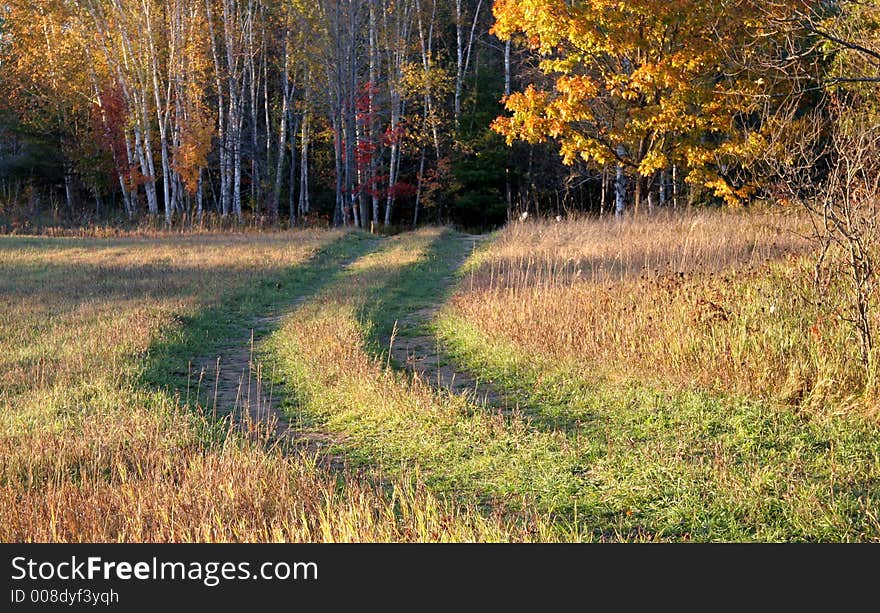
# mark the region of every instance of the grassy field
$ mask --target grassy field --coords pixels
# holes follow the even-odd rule
[[[329,267],[373,246],[364,236],[306,232],[293,234],[76,240],[13,237],[0,239],[0,429],[0,541],[133,541],[506,540],[525,533],[501,519],[444,502],[427,490],[416,474],[401,474],[395,481],[371,474],[347,475],[319,468],[313,458],[291,455],[247,439],[184,403],[187,360],[234,335],[250,315],[282,307],[295,296],[305,295],[319,287]]]
[[[0,238],[0,424],[0,540],[292,541],[556,541],[880,541],[880,422],[859,372],[857,349],[846,325],[829,314],[811,281],[811,245],[800,237],[804,220],[774,213],[702,213],[617,221],[592,220],[515,224],[480,242],[447,229],[431,228],[384,238],[353,232],[86,238]],[[317,455],[242,434],[226,419],[216,418],[208,381],[194,381],[192,361],[218,352],[262,324],[257,354],[271,373],[272,387],[294,431],[321,432],[344,468],[330,468]],[[429,369],[419,376],[395,358],[394,344],[423,335],[433,339],[436,370],[451,368],[491,388],[489,396],[448,389]]]
[[[518,224],[505,231],[495,243],[469,260],[463,290],[454,299],[454,311],[492,338],[506,338],[529,352],[557,363],[570,362],[601,377],[619,380],[639,380],[651,385],[697,385],[702,389],[748,393],[763,397],[793,397],[821,391],[853,389],[852,377],[860,374],[847,365],[857,354],[848,351],[846,333],[831,322],[819,321],[809,274],[808,242],[796,234],[804,230],[796,219],[777,216],[702,213],[655,219],[646,223],[584,222]],[[813,324],[834,350],[824,353],[808,331]]]
[[[536,432],[562,432],[578,458],[580,517],[585,529],[615,530],[615,535],[692,540],[877,540],[880,536],[880,429],[871,396],[862,386],[856,341],[845,323],[827,315],[811,282],[812,256],[799,219],[765,214],[716,214],[702,213],[638,223],[538,223],[510,227],[467,263],[459,290],[437,320],[436,331],[457,364],[505,389],[517,402]]]

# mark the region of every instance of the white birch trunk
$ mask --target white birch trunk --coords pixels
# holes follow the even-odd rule
[[[149,62],[160,143],[160,148],[163,176],[163,199],[165,210],[165,222],[167,226],[171,224],[174,206],[171,194],[171,168],[167,137],[169,109],[164,106],[165,102],[162,98],[162,90],[159,80],[159,71],[158,60],[153,32],[152,16],[149,3],[145,2],[142,5],[145,30],[147,35]],[[173,62],[174,50],[174,41],[172,36],[169,42],[171,46],[169,64]]]
[[[421,151],[420,163],[418,172],[416,196],[415,201],[413,221],[413,226],[416,227],[419,221],[420,205],[421,201],[422,187],[426,157],[426,152],[424,146]]]
[[[72,213],[74,208],[74,202],[75,198],[74,194],[73,177],[73,171],[69,166],[65,165],[64,174],[65,195],[67,208],[70,213]]]
[[[196,195],[196,217],[200,225],[203,219],[203,201],[204,183],[203,179],[204,173],[204,169],[200,169],[199,172],[198,183]]]
[[[624,166],[622,161],[626,154],[625,148],[620,144],[617,149],[618,158],[622,159],[617,163],[615,186],[615,215],[619,217],[623,215],[625,211],[626,201],[626,178],[624,170]]]
[[[226,217],[230,211],[230,196],[228,168],[228,157],[226,121],[227,117],[224,101],[224,92],[221,67],[213,21],[213,15],[211,5],[211,0],[205,0],[207,22],[209,31],[210,45],[214,67],[214,82],[218,103],[217,124],[218,130],[217,135],[220,146],[218,152],[220,176],[220,196],[218,206],[221,216]]]
[[[509,39],[505,42],[504,53],[504,89],[505,97],[509,97],[511,94],[511,42]]]
[[[307,215],[310,211],[309,182],[308,172],[309,138],[309,122],[310,114],[307,109],[303,114],[302,125],[300,167],[300,178],[298,207],[300,216]],[[308,92],[308,80],[306,92]]]
[[[679,200],[678,170],[677,165],[673,165],[672,170],[672,181],[673,203],[673,208],[676,209],[678,208]]]
[[[285,31],[284,55],[282,107],[280,119],[276,166],[275,181],[270,210],[271,221],[276,221],[280,211],[280,197],[282,185],[285,156],[287,144],[287,126],[289,119],[291,92],[291,87],[289,77],[289,31]],[[294,187],[291,183],[290,188],[292,192]],[[291,206],[291,214],[293,213]]]
[[[410,2],[405,2],[402,9],[395,12],[395,24],[393,45],[388,44],[389,66],[393,66],[393,77],[389,79],[390,119],[390,127],[392,136],[389,157],[389,167],[388,190],[386,198],[384,221],[385,226],[390,225],[395,201],[401,150],[398,132],[400,120],[403,114],[403,98],[400,86],[403,79],[403,71],[410,34],[412,17],[412,6]],[[383,11],[383,21],[386,20],[387,11]],[[386,24],[385,30],[389,31]]]
[[[287,119],[289,123],[288,130],[291,155],[290,165],[288,174],[289,180],[288,208],[289,218],[289,225],[293,226],[296,222],[298,216],[297,211],[296,179],[299,169],[297,166],[297,149],[296,136],[298,129],[300,119],[294,111],[292,103],[288,107],[288,115]]]
[[[369,137],[373,148],[370,161],[368,185],[369,185],[372,208],[372,224],[378,226],[380,222],[379,213],[379,198],[377,180],[378,162],[382,155],[381,143],[378,137],[378,127],[375,104],[375,94],[377,90],[378,68],[378,57],[377,23],[375,11],[375,0],[370,0],[369,15],[369,75],[370,89],[368,93],[369,99]]]
[[[471,23],[467,42],[464,41],[464,14],[462,10],[462,0],[456,0],[455,4],[456,38],[456,76],[454,98],[454,124],[457,132],[460,121],[463,84],[468,72],[476,30],[482,6],[483,0],[478,1]]]
[[[661,172],[660,176],[659,195],[659,207],[666,207],[667,203],[667,194],[669,175],[668,171],[664,168]]]
[[[140,160],[141,172],[144,177],[144,187],[147,199],[148,211],[151,216],[157,216],[159,213],[155,179],[155,173],[149,136],[149,130],[144,130],[139,126],[135,126],[135,137],[138,156]],[[147,112],[145,108],[145,102],[142,102],[141,117],[145,119]]]

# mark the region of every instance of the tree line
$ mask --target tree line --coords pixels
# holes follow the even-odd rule
[[[168,225],[178,218],[200,218],[209,211],[241,222],[248,214],[272,223],[282,219],[291,224],[314,213],[324,213],[332,223],[365,227],[448,217],[452,194],[475,184],[479,193],[500,196],[503,172],[479,159],[475,141],[486,138],[489,117],[498,112],[504,45],[488,34],[492,7],[483,0],[320,0],[53,0],[37,3],[13,0],[0,3],[3,118],[3,188],[7,200],[36,199],[61,192],[67,209],[74,212],[84,199],[106,210],[111,204],[131,220],[146,215],[163,218]]]
[[[630,0],[626,2],[546,0],[136,0],[4,0],[0,2],[0,203],[6,216],[35,217],[51,208],[72,220],[157,218],[168,224],[199,221],[209,215],[228,220],[294,224],[323,218],[328,224],[364,227],[437,221],[484,227],[502,222],[517,210],[617,212],[712,202],[736,204],[780,196],[795,140],[809,127],[838,125],[844,113],[857,122],[874,121],[879,54],[876,40],[879,18],[877,1]],[[810,165],[817,181],[832,162],[821,154]],[[810,145],[814,154],[831,135],[826,129]]]

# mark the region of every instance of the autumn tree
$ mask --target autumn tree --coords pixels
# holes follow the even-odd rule
[[[3,75],[0,81],[4,106],[14,110],[19,120],[30,130],[48,136],[55,140],[64,158],[63,174],[65,198],[71,211],[76,201],[76,158],[78,142],[89,137],[89,108],[88,63],[81,51],[83,42],[81,29],[77,28],[75,9],[62,0],[51,0],[34,7],[33,3],[13,0],[4,4],[4,29],[11,34],[3,36],[2,56]]]
[[[3,101],[14,123],[58,141],[58,190],[72,203],[81,197],[118,203],[132,220],[143,210],[171,225],[214,211],[224,219],[295,223],[316,207],[337,221],[362,227],[399,222],[466,220],[498,224],[516,199],[523,207],[553,200],[559,206],[591,207],[596,177],[602,177],[602,208],[610,175],[616,175],[618,209],[629,199],[639,206],[676,202],[686,182],[734,202],[750,194],[755,185],[743,168],[743,152],[755,148],[754,129],[768,81],[739,62],[771,48],[782,26],[800,18],[816,31],[791,37],[796,46],[841,34],[855,49],[871,18],[866,11],[833,27],[810,11],[811,3],[708,2],[499,0],[493,5],[497,23],[490,34],[490,2],[483,0],[53,0],[38,3],[9,0],[0,6],[5,22],[1,49]],[[527,143],[508,151],[488,128],[503,95],[510,113],[493,124],[506,138]],[[851,62],[837,77],[840,83],[860,67]],[[567,169],[546,143],[558,141]],[[834,9],[846,2],[821,3]]]
[[[493,126],[511,142],[519,138],[533,144],[555,138],[566,165],[581,160],[599,168],[612,164],[617,168],[616,195],[618,213],[623,211],[627,178],[635,181],[633,201],[637,210],[646,196],[651,205],[654,187],[663,198],[672,170],[685,171],[687,184],[706,187],[729,202],[735,202],[748,194],[748,186],[732,184],[727,170],[744,144],[736,127],[751,111],[745,74],[728,71],[727,49],[741,44],[754,10],[744,3],[638,0],[623,3],[607,0],[565,2],[561,0],[497,0],[493,8],[497,20],[492,30],[503,40],[520,40],[539,56],[544,80],[506,98],[507,116],[500,117]]]

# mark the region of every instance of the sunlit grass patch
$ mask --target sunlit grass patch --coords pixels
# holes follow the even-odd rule
[[[510,340],[524,351],[560,362],[573,360],[595,376],[621,380],[638,379],[652,385],[694,386],[723,392],[742,393],[789,403],[809,402],[819,408],[827,401],[839,403],[860,392],[862,375],[852,363],[859,358],[851,330],[841,318],[830,315],[815,284],[808,241],[798,237],[799,219],[764,214],[703,213],[656,219],[513,225],[499,235],[498,242],[474,255],[449,310],[475,324],[486,337]]]

